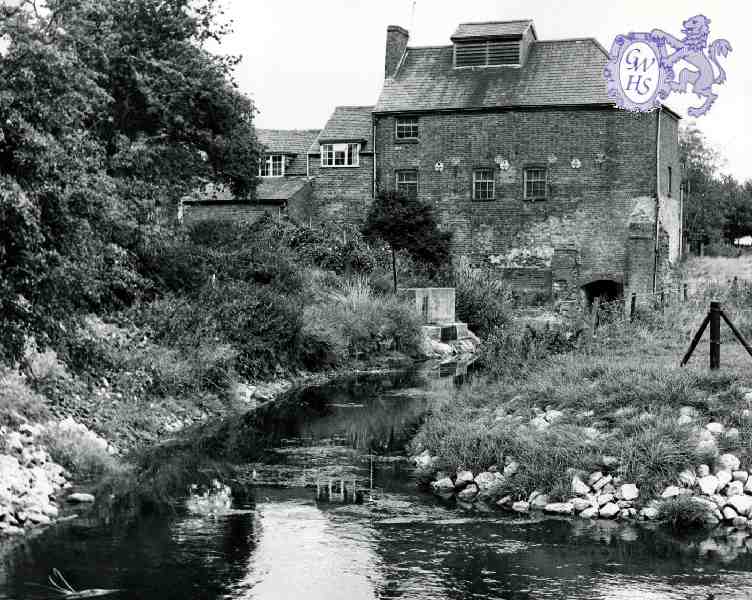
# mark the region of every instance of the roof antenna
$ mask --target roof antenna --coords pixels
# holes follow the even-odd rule
[[[417,0],[413,0],[412,3],[411,11],[410,24],[409,30],[410,34],[414,34],[413,30],[414,28],[415,19],[415,15]]]

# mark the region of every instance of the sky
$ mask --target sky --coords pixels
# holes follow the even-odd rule
[[[672,95],[666,103],[680,113],[685,124],[693,120],[727,161],[722,171],[733,175],[741,181],[752,178],[752,119],[748,117],[752,101],[752,34],[748,23],[752,15],[752,2],[737,0],[631,0],[627,2],[594,0],[560,2],[531,0],[224,0],[227,17],[233,20],[234,32],[224,40],[220,51],[244,56],[235,75],[242,90],[254,99],[257,109],[256,126],[260,128],[322,128],[336,105],[375,105],[382,85],[386,27],[392,23],[410,30],[410,46],[448,45],[451,34],[460,22],[533,19],[539,39],[594,37],[609,50],[616,35],[659,28],[681,38],[681,21],[698,13],[710,18],[710,40],[726,38],[733,50],[722,62],[728,78],[726,84],[713,86],[719,97],[709,112],[696,120],[687,116],[687,106],[701,103],[694,94]]]

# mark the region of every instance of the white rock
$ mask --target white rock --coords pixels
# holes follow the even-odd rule
[[[744,488],[744,492],[752,494],[752,478],[749,478],[745,483]]]
[[[418,468],[422,468],[425,469],[429,468],[434,464],[435,458],[431,456],[430,451],[426,449],[422,453],[412,458]]]
[[[637,499],[639,496],[639,490],[635,484],[624,484],[619,487],[617,493],[617,498],[621,500],[630,501]]]
[[[734,481],[739,481],[745,484],[749,477],[748,471],[744,470],[737,470],[732,472],[732,477]]]
[[[512,510],[516,512],[525,513],[529,512],[530,508],[530,503],[523,501],[517,501],[512,504]]]
[[[539,494],[534,497],[530,503],[531,507],[537,509],[541,509],[545,507],[549,502],[549,496],[546,494]]]
[[[743,488],[743,483],[739,481],[731,481],[726,488],[725,495],[729,497],[737,495],[741,495],[744,493]]]
[[[475,482],[478,487],[481,491],[487,490],[497,485],[499,481],[498,473],[493,473],[485,471],[478,474],[475,478]]]
[[[86,493],[82,493],[74,493],[67,496],[67,501],[75,503],[91,503],[95,501],[95,497],[93,495]]]
[[[598,481],[603,478],[603,474],[600,470],[595,472],[591,473],[588,478],[588,485],[592,486],[592,485]]]
[[[750,517],[750,511],[752,511],[752,496],[742,495],[736,495],[731,497],[727,498],[726,505],[734,508],[737,513],[743,516]]]
[[[585,498],[574,498],[569,501],[574,507],[575,511],[580,512],[592,506],[591,501]]]
[[[725,432],[725,436],[726,440],[730,442],[734,442],[738,440],[740,436],[740,432],[738,428],[732,427]]]
[[[721,423],[717,422],[711,422],[706,425],[706,429],[716,436],[724,432],[724,427]]]
[[[722,514],[724,519],[729,521],[739,516],[737,512],[734,508],[730,506],[723,507]]]
[[[602,494],[596,497],[596,503],[597,503],[599,507],[601,507],[609,503],[613,502],[614,498],[613,494]]]
[[[585,483],[582,480],[579,476],[575,475],[572,480],[572,493],[583,496],[590,492],[590,487]]]
[[[700,488],[703,493],[707,495],[711,495],[715,493],[718,488],[719,484],[718,478],[712,475],[708,475],[704,477],[700,477],[697,481],[697,484]]]
[[[558,503],[551,503],[547,504],[543,507],[544,512],[556,514],[573,514],[575,509],[573,503],[563,502]]]
[[[723,490],[732,480],[732,476],[730,471],[722,470],[716,473],[716,477],[719,482],[717,490],[719,492]]]
[[[600,490],[610,483],[614,478],[610,475],[606,475],[591,485],[596,492]]]
[[[472,502],[478,494],[478,490],[477,486],[470,484],[462,490],[457,494],[457,499],[461,501],[468,502]]]
[[[612,502],[610,502],[602,506],[599,510],[599,516],[605,518],[612,518],[616,516],[619,512],[619,508],[617,504]]]
[[[458,486],[465,482],[472,482],[474,479],[472,472],[468,470],[458,470],[455,482],[455,485]]]
[[[435,492],[436,491],[450,491],[454,489],[454,484],[449,477],[444,477],[435,481],[431,484]]]
[[[544,417],[549,423],[553,423],[558,420],[564,416],[564,412],[557,410],[551,409],[546,411]]]
[[[717,461],[720,469],[730,471],[734,471],[740,469],[740,462],[738,458],[734,455],[729,453],[725,453],[720,456]]]
[[[677,486],[671,485],[664,490],[660,497],[666,499],[678,496],[678,495],[682,494],[682,489]]]
[[[704,464],[699,464],[696,470],[697,476],[699,478],[701,478],[710,475],[710,469],[708,465]]]
[[[658,509],[651,507],[645,507],[640,510],[639,515],[643,518],[647,520],[652,520],[657,518],[659,513]]]
[[[581,512],[580,513],[580,517],[585,518],[594,518],[598,516],[598,509],[594,507],[590,507],[585,509]]]

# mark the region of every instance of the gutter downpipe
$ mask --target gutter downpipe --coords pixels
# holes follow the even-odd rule
[[[376,189],[377,157],[376,129],[376,118],[372,113],[372,142],[373,146],[372,150],[373,156],[373,162],[372,185],[372,199],[376,199]]]
[[[657,290],[657,276],[659,257],[659,221],[660,199],[660,151],[661,113],[662,107],[659,107],[656,113],[657,117],[656,140],[656,150],[655,201],[654,258],[654,268],[652,286],[652,291],[654,295]]]

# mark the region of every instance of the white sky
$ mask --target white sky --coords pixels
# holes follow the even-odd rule
[[[253,98],[259,110],[255,124],[261,128],[322,128],[335,105],[375,105],[382,84],[386,27],[391,23],[410,29],[410,45],[446,45],[458,22],[533,18],[539,39],[557,39],[571,37],[595,37],[609,50],[616,34],[659,28],[681,38],[681,21],[700,12],[711,19],[709,41],[725,37],[734,49],[722,63],[727,74],[727,83],[713,87],[719,96],[709,113],[697,119],[698,126],[727,159],[726,170],[741,180],[752,179],[752,142],[748,112],[752,106],[752,35],[749,24],[752,13],[752,4],[747,0],[629,0],[588,0],[561,2],[546,0],[416,0],[412,19],[412,0],[224,0],[228,17],[233,18],[235,32],[223,43],[223,51],[244,55],[236,75],[242,89]],[[689,103],[701,104],[697,96],[673,94],[667,103],[689,121],[685,111]]]

